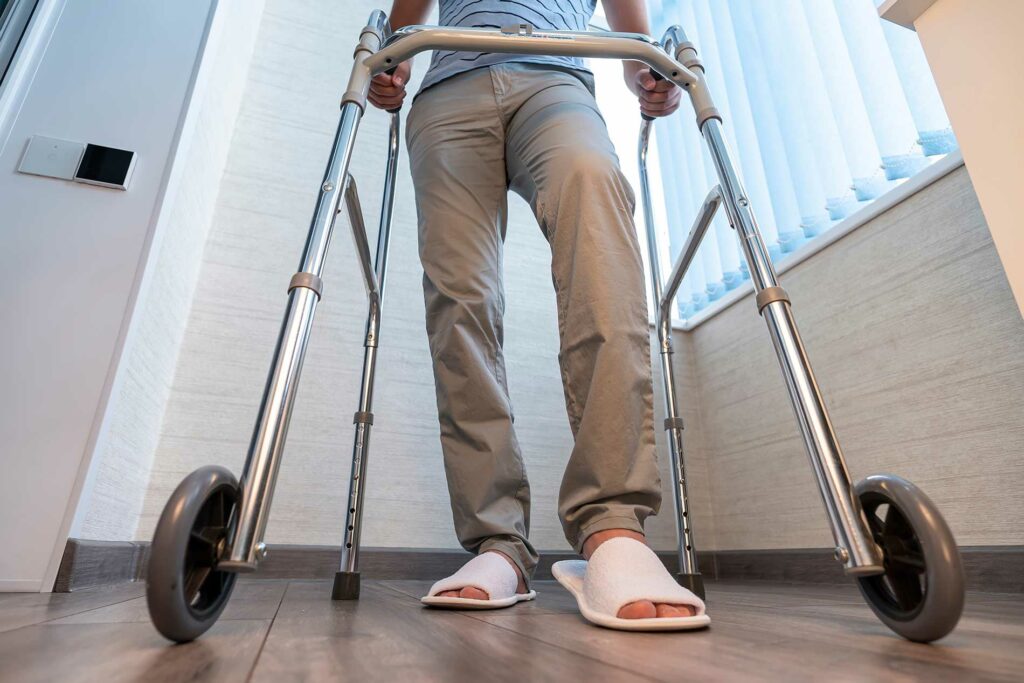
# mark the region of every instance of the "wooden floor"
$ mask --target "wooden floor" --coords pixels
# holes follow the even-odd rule
[[[219,623],[198,642],[172,647],[149,625],[141,584],[64,594],[0,594],[0,680],[5,681],[328,681],[679,681],[818,680],[841,681],[952,681],[1024,679],[1024,595],[972,594],[959,629],[937,646],[915,645],[893,636],[873,617],[853,587],[779,585],[766,583],[714,583],[708,588],[712,629],[680,634],[629,634],[600,629],[582,622],[569,595],[554,582],[538,582],[539,600],[504,610],[485,612],[454,612],[425,609],[417,601],[429,583],[417,581],[365,581],[359,602],[331,602],[327,581],[242,581]]]

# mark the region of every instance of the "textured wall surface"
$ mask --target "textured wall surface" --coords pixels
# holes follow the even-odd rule
[[[195,467],[216,462],[241,470],[284,306],[286,285],[296,266],[332,137],[354,39],[375,2],[348,2],[268,0],[230,152],[152,471],[137,538],[148,538],[166,497],[181,478]],[[425,334],[412,188],[403,159],[399,182],[377,383],[363,543],[370,546],[455,547],[440,450],[433,385]],[[357,401],[366,301],[346,223],[340,219],[325,277],[325,290],[303,376],[268,531],[269,543],[340,544],[346,503],[352,433],[351,416]],[[532,539],[540,549],[567,548],[555,512],[557,489],[571,443],[557,364],[557,329],[547,247],[526,204],[512,196],[506,255],[507,320],[506,325],[507,364],[517,427],[533,488]],[[387,115],[372,109],[363,119],[351,170],[357,180],[368,222],[375,226],[383,178]],[[669,496],[662,515],[648,525],[656,546],[672,548],[675,534]],[[426,64],[421,58],[415,76],[422,75]]]
[[[921,486],[941,508],[961,545],[1024,544],[1024,409],[1024,328],[965,168],[960,168],[788,272],[782,279],[794,302],[794,310],[854,479],[882,471],[905,476]],[[820,547],[832,545],[827,523],[766,329],[749,296],[695,329],[690,336],[699,402],[698,440],[709,469],[714,526],[711,534],[717,549]]]

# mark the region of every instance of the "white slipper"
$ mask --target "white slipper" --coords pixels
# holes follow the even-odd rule
[[[524,594],[517,593],[518,575],[506,559],[493,552],[485,552],[476,556],[460,568],[456,573],[433,584],[425,597],[421,598],[421,602],[429,606],[457,609],[497,609],[511,606],[521,601],[533,600],[536,596],[536,592],[532,590]],[[484,600],[455,597],[440,597],[438,593],[467,587],[478,588],[488,594],[489,599]]]
[[[572,593],[584,618],[597,625],[613,629],[632,631],[670,631],[702,628],[710,624],[704,602],[692,592],[676,583],[657,556],[645,543],[629,538],[619,537],[602,543],[587,562],[582,560],[563,561],[553,564],[552,573],[559,583]],[[642,600],[649,600],[654,603],[691,605],[696,608],[696,616],[634,619],[624,619],[616,616],[624,605]]]

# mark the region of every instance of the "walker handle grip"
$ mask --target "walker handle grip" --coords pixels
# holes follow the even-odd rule
[[[401,105],[395,108],[386,110],[388,114],[398,114],[401,110]],[[398,67],[396,66],[384,72],[389,76],[394,74]]]
[[[664,80],[664,77],[656,71],[650,69],[651,74],[655,81],[659,81]],[[655,117],[646,114],[642,114],[642,119],[645,121],[653,121]]]

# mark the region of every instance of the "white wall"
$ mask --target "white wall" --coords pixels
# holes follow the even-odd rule
[[[0,155],[0,286],[3,296],[0,311],[0,380],[4,388],[0,403],[3,471],[0,493],[0,589],[37,590],[67,527],[67,508],[73,509],[110,382],[168,172],[168,166],[211,9],[209,0],[170,3],[156,0],[103,3],[102,8],[89,0],[68,0]],[[140,156],[130,192],[121,192],[15,173],[26,142],[33,133],[135,150]]]
[[[969,0],[937,0],[923,11],[915,25],[958,139],[1001,260],[1020,310],[1024,313],[1024,230],[1021,217],[1020,189],[1024,181],[1024,92],[1021,86],[1021,75],[1024,70],[1024,46],[1021,41],[1021,30],[1024,25],[1024,4],[1019,0],[986,0],[982,3]]]
[[[117,541],[134,537],[191,304],[241,101],[262,13],[261,0],[219,0],[216,6],[160,214],[115,380],[76,518],[69,533],[73,537]]]
[[[354,41],[376,1],[268,0],[207,247],[136,538],[147,541],[170,491],[191,469],[214,462],[241,469],[286,298],[286,285],[297,264],[335,126]],[[441,460],[433,385],[424,330],[421,275],[416,249],[416,224],[411,183],[404,159],[400,175],[381,346],[363,542],[367,546],[456,547]],[[340,545],[346,503],[352,434],[351,416],[356,407],[366,303],[346,224],[340,220],[325,276],[325,290],[303,376],[268,531],[268,542]],[[555,512],[558,486],[571,442],[557,362],[557,328],[547,246],[526,204],[513,197],[506,252],[507,358],[513,403],[534,495],[532,540],[542,549],[566,548]],[[364,117],[352,167],[370,223],[375,224],[383,178],[387,117],[374,109]],[[672,501],[666,496],[664,512],[648,529],[658,547],[673,547]],[[416,76],[423,75],[426,60],[419,60]],[[634,140],[621,156],[631,158]]]

